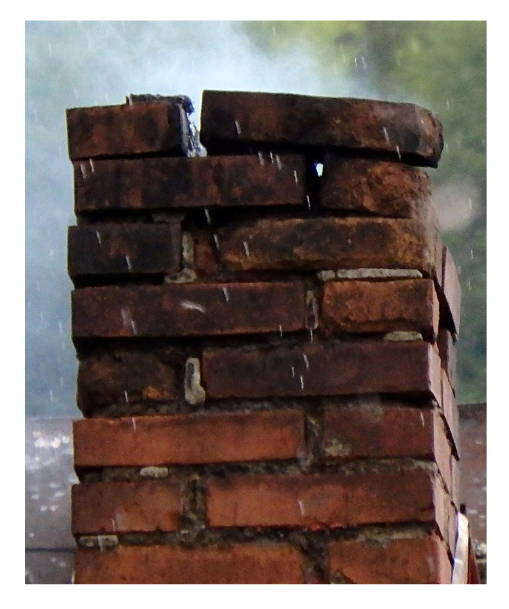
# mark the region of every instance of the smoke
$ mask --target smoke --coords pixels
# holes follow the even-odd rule
[[[26,296],[26,402],[28,415],[78,415],[75,405],[76,357],[70,338],[70,292],[72,288],[66,269],[66,226],[74,224],[72,170],[67,154],[65,108],[122,103],[128,93],[188,94],[197,109],[193,120],[198,124],[202,89],[252,90],[320,95],[372,96],[359,79],[357,83],[338,73],[335,79],[320,77],[323,72],[303,41],[299,48],[281,52],[274,56],[262,55],[242,30],[242,24],[231,22],[28,22],[26,26]]]
[[[213,89],[285,92],[315,95],[381,98],[369,85],[369,62],[364,57],[340,60],[333,67],[325,65],[302,39],[297,48],[288,48],[265,55],[245,33],[242,22],[129,22],[115,21],[93,22],[61,21],[57,22],[27,22],[26,29],[26,322],[26,402],[28,415],[78,415],[75,403],[76,357],[70,338],[70,292],[72,288],[66,269],[66,226],[74,224],[72,167],[67,157],[65,108],[123,103],[128,93],[186,94],[193,100],[196,111],[193,119],[198,125],[202,89]],[[278,33],[275,25],[272,34],[277,42]],[[348,76],[353,70],[355,79]]]

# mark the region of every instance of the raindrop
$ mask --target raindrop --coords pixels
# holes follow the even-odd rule
[[[449,110],[451,106],[449,99],[446,99],[445,105],[447,110]]]
[[[279,155],[276,154],[275,156],[277,165],[279,170],[282,170],[282,164]]]
[[[309,333],[310,343],[313,343],[314,342],[313,329],[310,328],[308,331]]]
[[[132,318],[130,321],[131,328],[134,335],[137,335],[137,329],[135,321]]]
[[[471,289],[471,281],[469,278],[467,281],[467,287],[470,292]]]
[[[307,206],[310,211],[311,209],[311,204],[309,195],[306,195]]]
[[[52,390],[51,389],[49,390],[50,402],[53,403],[54,401],[54,395]]]
[[[213,239],[216,247],[219,252],[220,249],[219,240],[217,235],[215,232],[213,235]]]
[[[100,234],[98,230],[95,231],[96,236],[99,246],[101,246],[102,245],[101,238]]]
[[[320,177],[322,176],[323,172],[323,164],[321,163],[316,163],[315,167],[317,175]]]
[[[293,172],[295,183],[296,184],[298,184],[298,177],[297,172],[295,169]]]
[[[303,354],[303,359],[305,363],[306,369],[309,369],[310,367],[308,358],[306,354]]]
[[[264,161],[262,152],[260,150],[258,153],[258,157],[260,166],[262,166],[264,165]]]
[[[238,135],[240,136],[242,132],[241,133],[241,128],[238,120],[235,120],[235,126],[237,134]]]
[[[92,173],[95,173],[95,168],[93,160],[90,157],[89,162],[89,163],[91,170]]]
[[[127,390],[124,390],[124,396],[126,404],[130,403],[129,402],[128,394]]]
[[[190,310],[196,310],[202,313],[205,313],[206,311],[205,307],[204,307],[200,304],[192,301],[184,300],[179,303],[182,308]]]
[[[46,505],[40,505],[40,508],[39,508],[41,512],[46,512],[48,508],[47,507]]]
[[[398,145],[396,145],[396,153],[398,157],[398,158],[401,162],[402,159],[400,149]]]
[[[384,137],[387,143],[390,143],[390,140],[389,135],[385,126],[381,129],[383,130]]]
[[[270,160],[271,164],[273,164],[274,160],[273,154],[271,151],[269,152]]]
[[[299,376],[300,382],[301,390],[304,390],[304,380],[302,375]]]
[[[86,168],[86,167],[84,163],[80,163],[80,169],[83,181],[84,179],[85,181],[87,177]]]
[[[472,247],[470,250],[471,259],[474,259],[474,251]]]
[[[204,211],[207,223],[210,225],[211,223],[211,217],[208,209],[206,208],[204,208]]]
[[[130,258],[128,255],[125,255],[125,259],[128,269],[129,272],[133,271],[132,270],[132,266]]]
[[[131,417],[132,424],[133,430],[134,431],[136,432],[136,422],[134,417]]]
[[[291,369],[292,377],[295,377],[295,367],[293,366],[291,366]]]
[[[52,512],[56,512],[58,508],[58,506],[56,505],[51,505],[49,508],[50,511]]]
[[[226,303],[227,302],[228,304],[229,300],[229,296],[228,289],[225,287],[222,288],[222,289]]]
[[[247,242],[245,241],[243,241],[243,245],[246,256],[249,257],[250,255],[249,247]]]
[[[132,99],[132,95],[130,93],[127,97],[127,99],[128,105],[132,105],[133,103]]]
[[[281,324],[280,323],[278,327],[279,328],[279,332],[281,339],[283,336],[283,328]]]

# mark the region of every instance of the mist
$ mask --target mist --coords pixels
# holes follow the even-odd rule
[[[352,65],[345,65],[345,70],[335,67],[332,77],[319,63],[319,58],[308,49],[304,38],[297,47],[268,54],[261,52],[243,30],[242,22],[90,22],[63,21],[59,22],[26,22],[26,395],[26,411],[29,416],[79,416],[75,401],[76,364],[75,351],[70,338],[70,292],[73,288],[66,270],[66,244],[67,226],[74,224],[72,166],[67,156],[65,108],[123,103],[127,94],[146,93],[167,95],[184,94],[191,98],[196,110],[192,118],[198,128],[202,89],[217,89],[299,93],[312,95],[383,98],[369,86],[369,62],[355,58],[355,79],[350,78]],[[410,98],[392,101],[420,101]],[[271,34],[279,36],[275,25]]]

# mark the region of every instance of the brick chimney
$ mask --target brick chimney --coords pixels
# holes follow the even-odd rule
[[[443,144],[441,125],[433,114],[419,106],[367,100],[259,93],[204,91],[200,143],[187,118],[192,105],[186,97],[130,96],[125,105],[68,110],[69,152],[74,166],[76,226],[69,228],[69,273],[76,287],[72,295],[72,326],[79,364],[77,399],[85,418],[74,423],[75,468],[81,482],[73,488],[73,533],[77,540],[75,583],[451,583],[456,541],[458,502],[458,418],[455,397],[455,342],[459,330],[460,290],[453,258],[441,241],[431,200],[430,178],[419,166],[437,167]]]

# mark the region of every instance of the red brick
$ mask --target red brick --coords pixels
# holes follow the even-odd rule
[[[459,414],[456,400],[446,373],[442,369],[441,374],[442,394],[441,407],[453,444],[455,450],[455,454],[459,457],[460,444],[459,429]]]
[[[331,578],[339,578],[342,583],[365,584],[449,584],[451,580],[451,566],[444,542],[436,535],[429,536],[387,539],[383,541],[372,539],[344,540],[333,541],[329,545],[329,566]]]
[[[461,287],[456,266],[450,250],[446,247],[443,248],[443,271],[442,288],[439,294],[442,304],[444,314],[444,322],[450,330],[457,334],[459,333],[461,312]]]
[[[435,115],[415,104],[401,104],[372,100],[341,98],[332,98],[284,94],[219,91],[204,91],[202,100],[201,139],[209,151],[221,144],[251,144],[349,149],[390,154],[394,160],[409,158],[416,163],[435,167],[439,160],[443,145],[442,128]]]
[[[433,274],[436,261],[435,251],[436,231],[427,223],[411,219],[314,217],[310,218],[261,219],[245,223],[232,223],[218,229],[219,253],[222,263],[228,268],[239,270],[317,270],[343,268],[402,268],[417,269],[429,277]],[[246,254],[246,243],[250,255]]]
[[[431,186],[429,176],[423,171],[401,163],[339,156],[335,154],[327,154],[324,159],[320,191],[320,202],[322,207],[399,218],[427,217],[431,206]]]
[[[156,545],[148,546],[119,546],[112,550],[102,552],[79,549],[76,554],[75,577],[75,584],[272,584],[305,584],[303,558],[298,550],[288,545],[279,545],[235,544],[227,547],[216,547],[188,548]]]
[[[202,358],[202,377],[208,396],[214,398],[240,397],[249,398],[288,396],[339,395],[371,393],[412,393],[440,399],[440,364],[437,352],[428,344],[422,341],[410,342],[363,341],[356,342],[343,341],[327,344],[309,344],[260,348],[247,351],[240,348],[205,349]]]
[[[102,157],[161,152],[185,155],[191,147],[189,127],[186,114],[179,104],[161,102],[159,103],[141,103],[110,106],[75,108],[67,110],[67,120],[69,155],[72,160]],[[83,173],[93,173],[94,165],[83,162]]]
[[[177,400],[181,395],[173,360],[176,356],[169,352],[161,354],[154,352],[137,352],[117,348],[106,353],[92,354],[82,358],[79,365],[78,378],[78,405],[83,413],[89,414],[101,408],[113,405],[142,404],[147,407],[163,404]]]
[[[215,463],[297,458],[303,450],[304,436],[304,421],[302,412],[295,410],[277,410],[246,413],[214,413],[187,415],[132,417],[111,419],[85,419],[74,422],[74,455],[76,467],[112,466],[141,466],[174,464]]]
[[[305,205],[306,201],[304,157],[296,155],[281,155],[271,163],[268,154],[262,157],[245,155],[228,157],[160,158],[100,160],[94,163],[94,173],[85,165],[86,171],[82,171],[83,163],[74,163],[75,200],[77,213],[111,210],[133,210],[202,207],[228,207]]]
[[[173,274],[180,270],[182,240],[180,224],[125,224],[119,225],[98,224],[90,226],[70,227],[68,234],[68,265],[69,275],[73,278],[87,276],[157,274]]]
[[[456,345],[452,333],[445,329],[441,328],[438,332],[437,341],[437,347],[440,355],[442,367],[445,371],[451,384],[454,393],[455,392],[456,382],[456,365],[457,361],[456,352]]]
[[[327,461],[334,461],[370,457],[384,458],[399,457],[434,458],[434,419],[432,410],[405,406],[394,401],[394,405],[340,406],[329,406],[324,410],[323,424],[324,428],[323,439],[324,454]]]
[[[178,529],[180,516],[182,512],[182,488],[179,483],[171,482],[144,481],[140,482],[109,482],[81,483],[72,487],[72,530],[74,535],[91,534],[110,534],[136,532],[171,531]]]
[[[210,526],[231,527],[243,526],[325,528],[350,527],[367,524],[404,522],[409,521],[434,522],[437,484],[434,474],[423,470],[408,470],[346,474],[270,475],[257,475],[247,476],[235,475],[222,479],[212,479],[207,486],[207,513]]]
[[[302,283],[266,283],[177,284],[158,286],[93,287],[75,290],[72,295],[73,337],[78,338],[111,337],[158,337],[204,335],[223,335],[278,332],[281,326],[283,331],[288,332],[305,329],[305,312],[304,289]]]
[[[392,281],[369,281],[355,280],[328,282],[324,286],[321,315],[321,329],[328,335],[347,333],[369,333],[398,331],[417,331],[428,337],[433,338],[438,330],[439,316],[439,308],[438,301],[432,280],[409,279]]]

